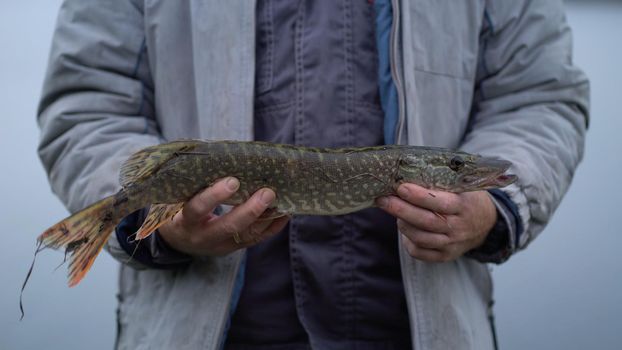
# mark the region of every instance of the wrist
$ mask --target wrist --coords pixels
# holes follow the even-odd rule
[[[472,249],[477,249],[483,245],[484,245],[489,235],[493,230],[499,218],[498,212],[496,207],[490,195],[485,191],[479,192],[482,203],[482,208],[483,208],[481,217],[480,228],[477,242]]]
[[[145,266],[153,268],[162,269],[177,268],[185,265],[191,261],[191,257],[169,245],[162,239],[158,230],[142,240],[134,240],[134,234],[142,224],[148,212],[148,208],[145,208],[126,216],[116,228],[116,232],[117,240],[124,251],[135,260]]]
[[[508,204],[512,204],[504,196],[503,192],[496,190],[488,191],[491,201],[495,208],[495,215],[496,219],[491,229],[486,233],[484,242],[480,245],[466,253],[465,256],[472,258],[483,263],[501,263],[507,260],[513,252],[512,243],[515,233],[515,217]]]

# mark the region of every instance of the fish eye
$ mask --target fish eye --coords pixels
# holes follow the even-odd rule
[[[450,161],[449,167],[453,170],[456,171],[460,170],[463,166],[464,166],[465,162],[460,156],[454,156]]]

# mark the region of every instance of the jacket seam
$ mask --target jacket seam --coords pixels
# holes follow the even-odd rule
[[[471,78],[464,76],[460,76],[448,73],[444,73],[427,69],[416,67],[415,66],[414,71],[416,71],[426,73],[431,75],[440,76],[457,80],[461,80],[471,82],[472,80]]]
[[[146,90],[144,82],[140,79],[138,75],[141,64],[143,60],[143,56],[146,51],[146,35],[142,41],[139,50],[137,54],[136,61],[133,69],[132,78],[139,80],[140,84],[141,91],[139,105],[137,113],[139,116],[143,114],[146,97]],[[142,133],[145,134],[148,132],[148,122],[149,121],[145,120],[145,125],[144,129]]]
[[[487,59],[487,55],[490,36],[494,35],[495,31],[491,16],[487,8],[484,8],[484,20],[487,25],[490,32],[483,40],[481,58],[480,56],[481,67],[483,71],[485,76],[489,76],[490,74],[489,64]],[[483,87],[481,81],[476,83],[479,90],[482,99],[486,98],[484,90],[483,92]]]

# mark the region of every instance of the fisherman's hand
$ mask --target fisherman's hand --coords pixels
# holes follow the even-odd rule
[[[162,226],[159,230],[160,235],[170,246],[179,251],[196,256],[215,256],[224,255],[241,248],[248,247],[274,235],[283,229],[289,218],[266,219],[258,220],[261,215],[271,204],[275,198],[275,193],[270,189],[265,188],[256,192],[245,202],[235,207],[229,212],[220,216],[213,213],[214,209],[233,195],[239,189],[239,180],[230,177],[218,181],[212,186],[202,191],[186,202],[182,210],[168,223]]]
[[[440,191],[432,191],[416,185],[406,183],[399,186],[398,191],[398,196],[389,196],[381,198],[377,201],[378,206],[398,218],[398,226],[405,248],[412,257],[429,262],[445,262],[455,260],[467,252],[483,244],[488,233],[494,225],[497,219],[497,212],[489,194],[485,191],[467,192],[458,194]]]

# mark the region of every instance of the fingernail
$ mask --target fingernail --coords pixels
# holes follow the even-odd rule
[[[260,194],[260,201],[266,206],[270,205],[275,198],[275,196],[274,192],[270,190],[264,189]]]
[[[378,206],[383,208],[386,207],[388,204],[388,199],[385,197],[381,197],[377,199]]]
[[[406,199],[410,196],[410,193],[407,187],[403,185],[398,187],[398,194],[401,198]]]
[[[237,179],[233,177],[229,177],[226,181],[227,188],[231,191],[234,192],[238,190],[240,184],[238,180]]]

